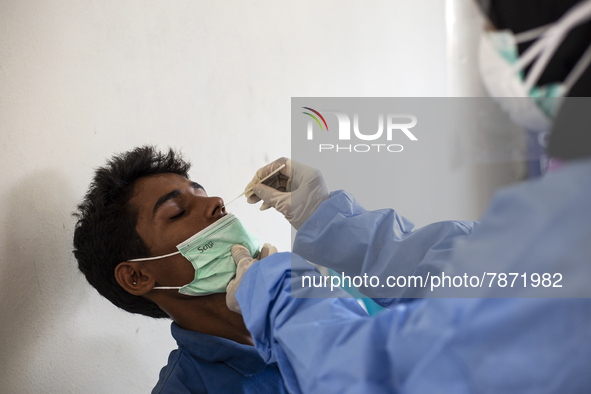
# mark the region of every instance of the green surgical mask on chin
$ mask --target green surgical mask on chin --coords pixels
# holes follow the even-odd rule
[[[194,235],[177,246],[178,252],[155,257],[135,259],[128,261],[143,261],[161,259],[181,253],[192,264],[195,270],[195,276],[192,282],[181,287],[159,286],[152,289],[178,289],[180,293],[193,296],[199,296],[217,293],[224,293],[229,282],[236,275],[236,266],[230,250],[234,244],[240,244],[247,248],[254,258],[258,253],[260,241],[247,231],[237,217],[230,213]]]

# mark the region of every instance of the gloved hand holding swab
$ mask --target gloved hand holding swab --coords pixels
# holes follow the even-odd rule
[[[260,183],[265,181],[278,172],[286,166],[287,165],[283,164],[264,178],[262,179],[258,182],[256,183]],[[253,190],[254,186],[246,190],[238,196],[229,202],[224,204],[223,207],[225,207],[231,203],[235,201],[246,194],[247,193]]]

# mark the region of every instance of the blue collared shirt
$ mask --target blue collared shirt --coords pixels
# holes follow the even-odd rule
[[[253,346],[245,345],[223,338],[184,329],[172,322],[171,329],[172,335],[177,342],[178,348],[170,353],[167,365],[161,370],[159,380],[151,394],[170,393],[258,393],[287,393],[282,377],[276,364],[266,364]]]

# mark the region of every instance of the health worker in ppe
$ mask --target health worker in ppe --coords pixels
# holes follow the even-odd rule
[[[490,1],[480,4],[496,29],[486,31],[484,39],[497,40],[490,33],[505,35],[503,39],[516,43],[516,55],[523,72],[515,68],[510,74],[500,60],[515,64],[490,43],[481,61],[497,61],[497,74],[483,76],[490,91],[505,83],[502,94],[520,98],[502,103],[513,118],[531,130],[552,130],[548,154],[562,162],[562,167],[534,180],[510,187],[497,194],[480,223],[457,221],[439,222],[415,230],[413,224],[393,210],[366,211],[347,191],[328,192],[319,171],[284,158],[258,170],[251,185],[285,163],[280,175],[255,186],[249,202],[264,201],[264,207],[272,207],[284,214],[297,231],[292,253],[278,253],[255,262],[246,249],[238,245],[232,248],[238,268],[236,279],[230,283],[226,297],[229,308],[241,312],[258,351],[267,362],[277,362],[291,393],[574,393],[591,392],[591,300],[587,298],[525,298],[529,289],[515,288],[511,298],[495,298],[484,289],[479,298],[430,298],[409,300],[405,288],[395,297],[381,298],[368,287],[359,289],[389,310],[370,318],[353,298],[305,298],[308,289],[294,286],[303,275],[319,275],[307,260],[349,275],[381,275],[395,270],[422,275],[428,271],[454,270],[458,272],[493,266],[500,272],[560,272],[570,267],[569,283],[573,292],[588,290],[591,271],[591,139],[588,100],[568,100],[591,95],[591,69],[587,66],[591,41],[591,1]],[[545,97],[565,97],[554,110],[545,105]],[[526,44],[518,44],[515,36],[527,31],[533,39]],[[327,296],[338,297],[327,288]],[[533,57],[533,65],[524,57]]]

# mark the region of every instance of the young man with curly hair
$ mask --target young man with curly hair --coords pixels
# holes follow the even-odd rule
[[[209,197],[202,186],[188,178],[190,164],[173,150],[163,153],[150,146],[143,146],[115,156],[104,166],[98,169],[87,193],[75,214],[78,220],[74,235],[74,253],[81,271],[93,287],[115,305],[129,312],[157,318],[169,318],[173,320],[171,331],[178,344],[178,349],[171,352],[167,365],[163,368],[153,393],[279,393],[287,392],[277,365],[265,363],[254,347],[252,339],[240,315],[227,309],[224,292],[196,297],[185,295],[174,289],[156,289],[160,287],[180,287],[194,280],[195,272],[193,265],[183,255],[177,254],[166,258],[144,261],[131,261],[135,259],[166,255],[176,251],[176,246],[226,215],[222,198]]]

